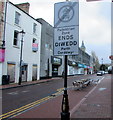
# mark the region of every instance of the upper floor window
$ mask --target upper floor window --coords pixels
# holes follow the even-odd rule
[[[14,32],[14,36],[13,45],[18,46],[19,40],[18,38],[19,32],[15,30]]]
[[[33,33],[36,34],[37,30],[37,24],[35,22],[33,25]]]
[[[36,39],[34,37],[33,39],[33,43],[36,43]]]
[[[49,49],[49,44],[47,42],[45,45],[45,48]]]
[[[15,24],[20,25],[20,18],[21,14],[17,12],[15,12]]]

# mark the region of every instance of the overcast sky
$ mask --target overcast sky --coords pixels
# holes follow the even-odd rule
[[[109,59],[109,55],[111,55],[111,5],[110,1],[112,0],[106,0],[95,2],[85,2],[85,0],[78,0],[80,1],[79,4],[79,46],[81,46],[81,42],[84,41],[86,47],[86,51],[89,55],[91,52],[91,51],[95,51],[95,52],[99,59],[100,63],[102,63],[102,57],[103,59],[103,63],[111,63],[111,61]],[[54,3],[66,1],[64,0],[10,0],[11,2],[15,4],[20,3],[29,2],[30,4],[30,15],[34,17],[35,18],[42,18],[52,25],[53,25],[54,21]]]

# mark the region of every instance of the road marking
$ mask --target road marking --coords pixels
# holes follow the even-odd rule
[[[4,115],[0,115],[0,119],[12,118],[18,115],[19,114],[20,114],[29,110],[47,101],[50,99],[54,98],[62,94],[64,92],[57,90],[59,91],[55,93],[50,96],[48,96],[34,102],[33,102],[21,107],[11,111],[3,114]],[[11,94],[15,95],[13,94],[17,92],[13,92],[9,94]],[[62,87],[61,89],[63,89]]]
[[[24,93],[29,92],[29,90],[28,90],[24,91],[21,92]]]
[[[102,77],[99,81],[98,83],[99,83],[106,77]]]
[[[65,88],[60,88],[55,91],[63,91],[64,89]]]
[[[18,91],[13,92],[7,93],[8,94],[13,95],[17,95],[18,93]]]
[[[103,91],[104,90],[108,88],[99,88],[99,91]]]
[[[38,105],[43,102],[48,100],[52,97],[46,96],[48,97],[43,98],[32,103],[26,105],[14,110],[9,112],[2,115],[0,115],[0,119],[1,117],[2,119],[10,117],[21,112],[26,110],[30,108],[32,108],[37,105]]]

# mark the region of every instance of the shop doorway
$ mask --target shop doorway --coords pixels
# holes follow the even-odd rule
[[[8,62],[7,67],[7,73],[10,77],[10,79],[9,83],[14,83],[15,81],[15,64],[9,64]]]
[[[23,65],[22,68],[22,82],[27,82],[27,76],[28,66],[27,65]]]
[[[32,70],[32,81],[36,81],[37,79],[37,65],[33,65]]]
[[[52,76],[54,77],[58,76],[58,66],[56,65],[52,65]]]

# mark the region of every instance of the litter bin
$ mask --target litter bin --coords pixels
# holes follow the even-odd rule
[[[2,85],[10,84],[9,83],[10,79],[10,75],[3,75],[2,78]]]

